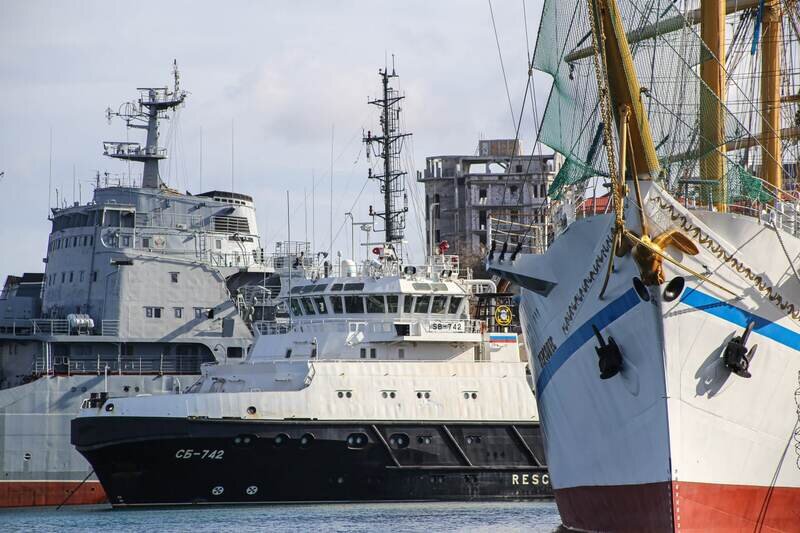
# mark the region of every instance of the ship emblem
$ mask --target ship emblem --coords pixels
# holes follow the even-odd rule
[[[509,306],[505,305],[501,305],[496,308],[495,313],[495,321],[498,326],[505,327],[510,326],[512,322],[513,316],[512,310]]]
[[[258,487],[254,485],[250,485],[252,486],[248,486],[246,490],[246,494],[251,496],[256,494],[258,491]]]
[[[213,494],[211,495],[217,496],[221,495],[224,491],[224,487],[222,486],[214,486],[211,492]]]

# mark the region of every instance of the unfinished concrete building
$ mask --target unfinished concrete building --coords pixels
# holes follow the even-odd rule
[[[427,241],[428,248],[446,240],[450,246],[449,252],[460,255],[462,266],[471,267],[477,276],[483,273],[483,261],[487,251],[489,223],[493,220],[500,221],[511,227],[522,228],[546,223],[547,190],[560,166],[560,155],[524,155],[520,142],[512,140],[479,140],[477,155],[448,155],[427,157],[424,174],[418,174],[418,180],[425,185]]]

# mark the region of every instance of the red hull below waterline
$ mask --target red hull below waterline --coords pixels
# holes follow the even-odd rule
[[[6,481],[0,483],[0,507],[58,506],[66,501],[65,505],[98,504],[107,502],[107,497],[100,483],[96,481],[87,481],[81,485],[80,481]]]
[[[555,490],[555,496],[564,526],[572,529],[592,531],[646,531],[661,532],[684,531],[707,532],[800,532],[800,488],[731,485],[685,482],[661,482],[647,484],[608,486],[578,487]]]

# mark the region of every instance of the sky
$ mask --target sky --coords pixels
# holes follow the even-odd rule
[[[125,180],[129,164],[102,157],[102,140],[144,141],[143,131],[126,131],[122,121],[106,121],[105,111],[137,97],[136,87],[172,85],[172,60],[177,58],[182,86],[190,94],[175,119],[161,123],[161,142],[171,153],[161,167],[162,180],[179,191],[234,190],[254,197],[262,243],[271,251],[274,241],[287,239],[286,191],[290,193],[292,240],[313,240],[316,249],[328,249],[332,226],[335,249],[349,255],[350,235],[344,213],[352,210],[356,220],[365,220],[370,205],[381,206],[378,183],[366,179],[368,164],[361,141],[362,131],[379,129],[377,108],[366,103],[380,91],[379,69],[394,59],[398,88],[407,96],[402,106],[405,128],[414,134],[408,146],[408,184],[422,200],[422,185],[415,183],[416,170],[424,170],[426,156],[475,153],[479,139],[515,137],[488,0],[326,1],[80,1],[0,0],[0,173],[0,275],[42,271],[50,224],[46,218],[57,197],[69,203],[90,200],[97,171]],[[492,0],[492,7],[514,113],[519,113],[527,78],[527,54],[534,50],[541,0]],[[411,201],[406,234],[411,258],[421,258],[424,214],[415,212]],[[532,114],[523,118],[520,135],[526,152],[532,147],[535,131]],[[546,80],[537,78],[537,101],[542,107],[549,91]],[[140,165],[132,164],[131,171],[140,175]]]

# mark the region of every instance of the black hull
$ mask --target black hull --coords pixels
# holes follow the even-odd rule
[[[552,497],[538,424],[393,423],[214,420],[166,418],[97,417],[72,420],[72,442],[92,465],[114,507],[137,505],[242,504],[273,502],[321,502],[449,500],[464,501],[522,500]]]

